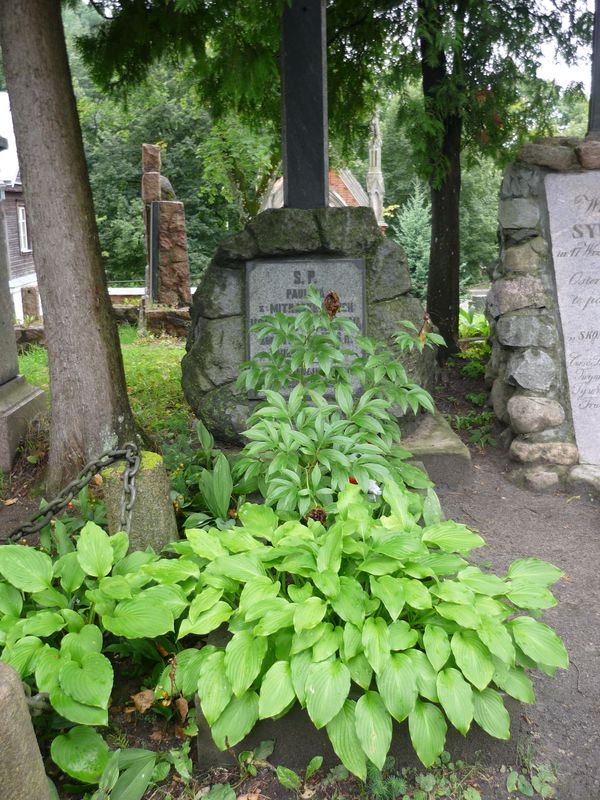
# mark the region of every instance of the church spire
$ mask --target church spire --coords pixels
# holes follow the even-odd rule
[[[383,215],[384,190],[385,191],[383,174],[381,168],[381,147],[382,143],[378,113],[375,112],[370,125],[371,136],[369,144],[369,168],[366,179],[367,187],[367,192],[369,197],[370,205],[374,212],[378,225],[383,228],[387,227]]]

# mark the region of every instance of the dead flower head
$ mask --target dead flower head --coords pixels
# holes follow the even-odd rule
[[[323,307],[330,319],[334,319],[341,307],[340,299],[338,295],[335,291],[330,291],[326,296],[323,303]]]

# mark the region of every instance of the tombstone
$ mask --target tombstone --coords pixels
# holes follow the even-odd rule
[[[41,317],[40,308],[39,294],[36,287],[30,286],[32,287],[24,287],[21,289],[22,311],[24,320],[38,319]]]
[[[0,662],[0,760],[0,796],[13,800],[51,800],[49,784],[31,720],[20,677],[9,665]]]
[[[149,269],[147,275],[147,296],[155,303],[171,307],[189,306],[191,301],[188,254],[184,207],[182,203],[176,200],[174,192],[168,180],[160,173],[161,165],[160,148],[156,145],[142,144],[142,198],[144,205],[145,238]]]
[[[13,323],[13,306],[9,288],[9,268],[3,193],[0,197],[0,472],[10,472],[16,450],[32,419],[46,410],[45,394],[39,389],[30,386],[18,372],[17,348]],[[0,149],[6,149],[6,139],[0,139]]]
[[[194,411],[219,440],[239,444],[256,401],[234,387],[242,363],[256,353],[256,344],[248,329],[263,316],[277,311],[292,313],[312,284],[324,295],[335,290],[341,299],[344,313],[354,318],[361,329],[378,340],[389,340],[405,318],[420,326],[423,319],[423,307],[410,293],[410,278],[404,253],[398,245],[383,236],[371,207],[328,208],[327,79],[326,58],[325,0],[294,0],[283,9],[281,54],[284,208],[265,210],[247,224],[244,230],[227,238],[219,247],[194,296],[191,328],[181,372],[185,396]],[[409,377],[423,385],[431,386],[434,365],[432,350],[422,355],[407,357]]]
[[[493,350],[488,372],[495,411],[515,435],[510,446],[510,457],[521,466],[516,474],[532,486],[555,487],[560,484],[584,483],[600,488],[600,301],[600,142],[555,137],[524,145],[514,163],[507,168],[502,185],[499,213],[502,250],[487,304],[493,328]]]

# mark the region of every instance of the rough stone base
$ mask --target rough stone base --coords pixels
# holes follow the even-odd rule
[[[429,476],[434,483],[451,487],[459,485],[467,479],[471,470],[471,459],[469,450],[452,429],[446,419],[440,413],[434,415],[426,414],[419,421],[415,430],[401,442],[402,447],[410,451],[414,457],[423,463]]]
[[[178,539],[178,533],[175,515],[170,496],[170,482],[164,466],[162,457],[154,453],[143,451],[141,465],[135,479],[136,497],[133,510],[129,535],[129,551],[144,550],[149,546],[158,554],[169,543]],[[109,532],[112,534],[121,529],[120,523],[124,465],[122,462],[119,466],[106,469],[102,472],[104,497],[106,504]]]
[[[15,453],[19,444],[29,425],[34,418],[46,411],[46,400],[44,392],[40,389],[29,385],[22,376],[18,376],[0,386],[0,471],[7,472],[11,469]]]
[[[296,704],[285,716],[277,720],[264,720],[257,723],[251,733],[234,748],[236,753],[254,749],[263,740],[275,740],[275,750],[268,760],[275,765],[282,765],[302,773],[313,756],[321,755],[324,759],[323,766],[327,770],[340,762],[334,752],[324,729],[316,730],[307,713]],[[516,764],[517,750],[517,735],[519,727],[519,704],[509,698],[504,699],[511,718],[511,739],[507,741],[494,739],[486,734],[474,723],[468,735],[464,737],[449,724],[445,748],[454,760],[461,759],[468,763],[473,763],[478,753],[483,764]],[[231,752],[219,752],[214,743],[196,698],[199,733],[197,738],[198,762],[205,769],[216,766],[235,766]],[[393,722],[393,737],[389,755],[395,756],[397,767],[414,767],[423,769],[414,752],[409,736],[407,722],[399,723]]]

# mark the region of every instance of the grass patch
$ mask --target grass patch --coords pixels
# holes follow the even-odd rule
[[[191,412],[183,396],[181,385],[181,360],[186,350],[177,340],[166,337],[138,337],[136,327],[126,325],[120,327],[119,332],[129,397],[133,413],[137,423],[154,441],[159,446],[170,442],[180,434],[188,430],[191,417]],[[35,345],[19,357],[20,372],[28,382],[48,391],[48,366],[46,349]]]

